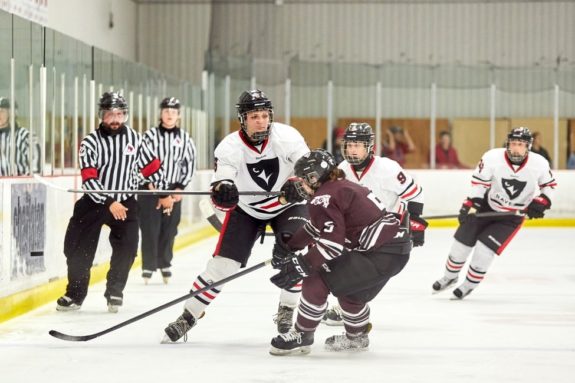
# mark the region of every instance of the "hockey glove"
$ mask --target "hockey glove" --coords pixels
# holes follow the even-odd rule
[[[296,185],[302,181],[296,177],[291,177],[284,183],[280,190],[281,194],[279,198],[280,204],[284,205],[288,203],[295,203],[303,201],[304,199],[299,193]]]
[[[290,250],[287,244],[286,244],[281,241],[276,241],[273,248],[272,259],[272,267],[275,269],[281,269],[284,264],[291,261],[291,258],[296,254]]]
[[[461,225],[468,220],[471,214],[474,218],[474,213],[480,210],[482,206],[483,202],[483,198],[475,198],[469,199],[468,197],[463,203],[459,211],[458,220]]]
[[[292,287],[302,279],[310,275],[311,271],[311,267],[304,258],[302,255],[294,255],[290,258],[288,258],[281,268],[280,272],[270,278],[271,282],[282,289],[286,289]]]
[[[410,228],[411,238],[413,242],[413,247],[423,246],[425,239],[425,231],[428,225],[428,222],[420,216],[410,216]]]
[[[211,184],[211,199],[216,208],[223,211],[228,211],[232,209],[236,206],[239,201],[239,197],[237,188],[233,181],[228,179],[217,181]]]
[[[533,219],[536,218],[543,218],[545,210],[549,209],[551,206],[551,201],[543,193],[539,196],[534,198],[528,206],[526,212],[529,218]]]

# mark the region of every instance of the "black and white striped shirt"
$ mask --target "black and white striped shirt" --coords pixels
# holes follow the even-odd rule
[[[170,129],[166,129],[160,125],[150,129],[143,135],[143,144],[152,155],[160,159],[166,188],[172,190],[177,188],[184,189],[188,185],[192,178],[195,168],[196,149],[193,141],[189,134],[177,127]]]
[[[152,154],[141,142],[140,135],[128,126],[121,127],[119,133],[111,135],[100,125],[98,129],[84,138],[80,146],[79,157],[83,186],[87,190],[136,190],[143,177],[154,184],[163,185],[163,174],[159,159]],[[132,194],[88,194],[97,203],[109,205],[115,200],[121,202],[132,196]]]
[[[0,129],[0,176],[6,176],[25,175],[29,173],[29,131],[26,129],[16,125],[15,132],[15,142],[14,144],[16,149],[15,156],[15,174],[10,169],[10,162],[12,150],[11,141],[11,131],[10,126]]]

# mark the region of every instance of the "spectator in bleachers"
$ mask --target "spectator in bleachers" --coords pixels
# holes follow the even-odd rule
[[[436,169],[464,169],[469,168],[461,163],[458,157],[457,150],[453,147],[452,142],[452,138],[451,134],[447,131],[442,131],[439,136],[439,141],[435,147],[436,163]]]
[[[399,163],[403,168],[405,164],[407,154],[413,152],[416,148],[407,130],[402,128],[399,126],[391,126],[387,132],[388,142],[383,143],[383,152],[385,156]]]
[[[567,164],[567,169],[574,170],[575,170],[575,151],[572,151],[568,159]]]
[[[542,156],[549,162],[549,166],[552,167],[552,162],[550,156],[548,152],[541,144],[541,133],[539,132],[534,132],[533,135],[533,141],[531,151],[532,152],[536,153]]]
[[[341,163],[344,159],[342,153],[342,148],[343,140],[345,129],[341,127],[337,127],[332,130],[332,149],[331,153],[335,159],[337,164]],[[327,151],[327,139],[322,143],[322,148]]]

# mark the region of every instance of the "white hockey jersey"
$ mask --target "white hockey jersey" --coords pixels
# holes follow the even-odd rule
[[[551,171],[547,160],[538,154],[531,152],[521,166],[512,164],[507,157],[505,148],[496,148],[486,152],[473,172],[472,181],[472,189],[469,198],[485,197],[490,207],[497,212],[525,210],[534,197],[544,194],[551,201],[554,190],[557,184]]]
[[[405,210],[408,201],[424,203],[424,197],[422,188],[416,183],[410,175],[406,173],[400,165],[395,161],[385,157],[373,156],[373,158],[360,175],[356,172],[351,164],[344,160],[337,166],[345,172],[346,178],[352,182],[357,183],[372,190],[379,200],[384,204],[387,211],[400,213]]]
[[[245,140],[239,130],[227,135],[215,149],[216,166],[213,181],[228,179],[233,180],[239,191],[280,191],[281,187],[293,173],[295,162],[306,153],[310,151],[301,134],[293,127],[275,122],[271,125],[269,138],[262,143],[259,147],[255,147]],[[239,207],[254,218],[266,220],[274,217],[292,205],[283,205],[279,204],[277,196],[258,196],[240,195],[239,200]]]

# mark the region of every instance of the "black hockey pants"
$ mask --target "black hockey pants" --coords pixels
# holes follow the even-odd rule
[[[109,239],[112,249],[112,254],[110,262],[110,268],[107,274],[105,297],[123,297],[123,290],[126,284],[129,272],[136,256],[138,243],[138,208],[136,200],[132,197],[121,203],[128,208],[126,220],[120,221],[116,220],[105,205],[95,203],[89,196],[85,195],[75,203],[73,215],[69,222],[64,241],[64,253],[67,259],[68,273],[68,283],[65,294],[79,303],[83,302],[87,294],[90,277],[90,270],[93,263],[100,235],[101,229],[104,224],[110,227]]]

